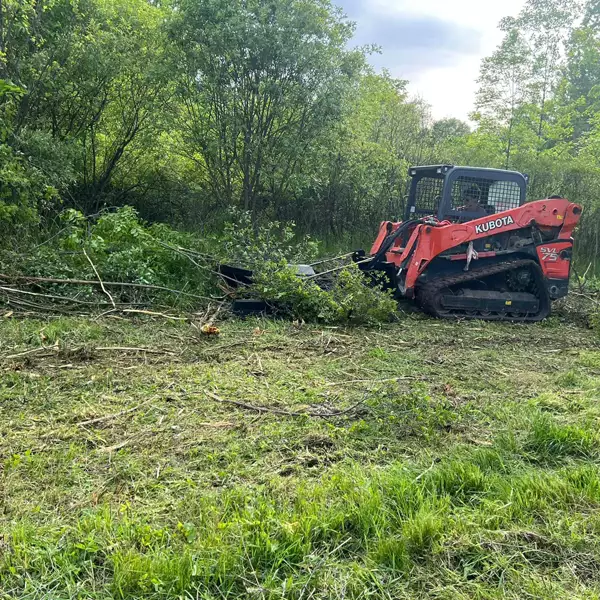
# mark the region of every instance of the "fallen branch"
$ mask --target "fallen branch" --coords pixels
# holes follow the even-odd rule
[[[0,290],[6,292],[45,298],[52,300],[58,300],[71,302],[77,304],[92,306],[108,305],[108,303],[103,303],[76,299],[67,296],[63,296],[33,292],[16,288],[0,286]]]
[[[0,274],[0,279],[7,281],[18,281],[61,284],[78,285],[100,286],[100,282],[95,280],[66,279],[45,277],[36,277],[20,275],[12,275]],[[148,284],[140,284],[128,282],[121,282],[103,281],[104,286],[119,287],[124,287],[162,291],[165,291],[198,299],[212,301],[217,300],[221,300],[224,298],[211,298],[180,290],[169,288],[164,286],[160,286]]]
[[[95,347],[90,350],[103,351],[111,351],[134,352],[142,352],[150,354],[175,355],[175,353],[171,351],[164,350],[139,347]]]
[[[102,280],[96,267],[87,253],[85,249],[83,249],[83,253],[90,264],[100,284],[102,290],[109,299],[113,307],[113,308],[117,308],[115,302],[111,294],[107,290]]]
[[[19,295],[24,295],[62,301],[91,307],[112,306],[112,304],[108,302],[90,301],[82,300],[68,296],[55,295],[29,291],[18,288],[10,287],[0,286],[0,291],[11,293]],[[147,302],[141,302],[137,303],[116,303],[116,307],[105,313],[119,311],[126,313],[130,312],[133,313],[139,312],[140,313],[154,315],[173,319],[188,320],[183,317],[177,317],[166,315],[162,313],[128,308],[119,308],[121,307],[148,306]]]
[[[4,357],[6,359],[12,359],[47,351],[47,350],[58,351],[58,344],[51,346],[44,346],[15,354]]]
[[[351,380],[336,382],[329,383],[325,384],[325,387],[343,386],[358,383],[380,383],[393,382],[405,380],[412,380],[416,378],[407,376],[398,377],[383,379],[367,379]]]
[[[230,404],[245,409],[261,413],[269,413],[286,416],[297,417],[304,417],[306,416],[318,418],[327,418],[345,415],[351,412],[364,403],[364,399],[358,402],[354,405],[345,410],[329,412],[291,411],[265,406],[260,406],[238,401],[220,398],[216,393],[204,389],[204,393],[210,398],[219,403],[226,404]]]
[[[50,311],[65,315],[74,315],[75,313],[67,305],[44,304],[40,304],[29,301],[22,298],[17,298],[6,296],[6,304],[12,307],[18,308],[22,310],[34,309],[40,312],[37,314],[46,314]]]
[[[137,405],[128,409],[123,410],[119,412],[88,420],[77,423],[78,426],[85,426],[102,422],[116,418],[136,411],[148,404],[152,401],[149,399],[144,402]]]
[[[127,309],[123,309],[121,312],[131,314],[143,314],[152,316],[156,316],[167,319],[172,320],[181,321],[185,321],[188,319],[184,317],[177,317],[158,312],[146,310]]]

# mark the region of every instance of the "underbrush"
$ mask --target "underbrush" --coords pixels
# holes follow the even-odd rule
[[[176,306],[182,308],[192,308],[198,304],[198,296],[207,295],[214,291],[215,280],[209,268],[201,268],[195,264],[194,255],[203,256],[208,251],[205,241],[192,235],[178,232],[163,224],[149,225],[141,221],[133,208],[124,207],[112,212],[106,212],[95,218],[86,218],[76,210],[67,210],[61,216],[58,230],[39,243],[32,243],[28,248],[13,252],[8,248],[3,252],[1,266],[3,274],[38,278],[67,279],[127,283],[168,288],[176,291],[112,286],[109,292],[116,303],[134,303]],[[39,281],[35,285],[36,290],[89,302],[107,300],[106,293],[97,285],[73,287],[65,284]],[[180,252],[179,247],[189,248],[189,253]]]
[[[288,265],[292,263],[308,263],[319,254],[319,243],[307,236],[297,236],[293,223],[270,222],[259,225],[252,222],[248,213],[233,211],[222,232],[205,238],[189,233],[178,232],[163,224],[148,224],[141,221],[133,208],[125,207],[89,219],[73,209],[62,213],[58,230],[44,240],[17,251],[6,248],[0,261],[0,270],[8,281],[23,281],[24,277],[36,278],[22,285],[22,290],[4,290],[5,299],[12,309],[44,311],[44,300],[50,312],[65,310],[64,302],[57,307],[46,302],[56,300],[75,303],[78,310],[131,306],[196,310],[239,296],[257,296],[264,300],[277,303],[279,312],[306,321],[363,324],[389,320],[397,308],[389,294],[367,286],[363,277],[354,266],[341,269],[330,289],[324,290],[314,280],[302,279]],[[252,269],[256,283],[252,288],[230,289],[218,275],[219,262]]]
[[[222,231],[206,237],[174,230],[163,224],[149,224],[142,221],[132,207],[126,207],[87,218],[73,209],[63,212],[55,230],[46,233],[41,241],[35,237],[16,250],[7,237],[0,259],[1,281],[11,283],[11,289],[3,287],[2,296],[9,309],[31,314],[79,312],[143,308],[211,312],[210,306],[220,305],[219,312],[222,318],[231,299],[252,297],[262,300],[276,313],[301,321],[335,324],[345,323],[361,325],[390,322],[399,315],[391,292],[366,284],[367,280],[353,263],[315,261],[322,251],[319,242],[307,236],[298,235],[293,223],[272,222],[256,223],[244,211],[231,211]],[[585,277],[573,280],[571,294],[554,307],[558,318],[600,329],[600,281]],[[217,274],[220,263],[251,269],[255,285],[233,288]],[[308,277],[299,275],[293,265],[312,263],[319,265],[323,273]]]

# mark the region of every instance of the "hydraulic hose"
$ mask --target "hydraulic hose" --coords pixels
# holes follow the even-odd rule
[[[421,219],[402,223],[398,229],[387,237],[380,246],[380,248],[373,258],[369,266],[369,270],[373,268],[382,260],[398,238],[407,230],[414,225],[414,226],[425,223],[425,219]]]

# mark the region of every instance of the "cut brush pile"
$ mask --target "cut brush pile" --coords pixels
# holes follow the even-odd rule
[[[148,311],[172,317],[208,312],[218,307],[222,317],[236,297],[257,298],[277,308],[277,314],[295,319],[328,323],[369,323],[390,320],[396,312],[396,305],[389,294],[367,286],[363,277],[353,265],[341,268],[338,261],[318,260],[325,270],[335,263],[335,278],[329,277],[329,286],[322,286],[324,278],[300,278],[287,263],[315,260],[319,245],[309,238],[295,236],[293,224],[269,223],[257,228],[246,213],[234,212],[219,237],[205,238],[179,233],[163,225],[147,225],[141,221],[133,209],[125,207],[87,219],[75,211],[66,211],[62,216],[62,227],[43,242],[18,251],[6,250],[0,263],[0,296],[10,313],[31,316],[69,314],[73,315],[110,313],[124,316]],[[235,287],[218,271],[221,262],[230,262],[251,268],[255,275],[254,285]]]

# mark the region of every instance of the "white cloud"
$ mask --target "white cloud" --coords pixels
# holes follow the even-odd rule
[[[410,81],[409,90],[431,104],[433,117],[438,118],[450,116],[466,119],[473,107],[481,58],[490,55],[501,39],[497,26],[502,17],[517,14],[526,0],[505,0],[498,2],[487,0],[422,0],[418,3],[412,0],[338,0],[351,19],[357,22],[356,40],[360,43],[375,43],[382,47],[382,55],[374,57],[372,62],[379,67],[386,67],[393,75]]]

